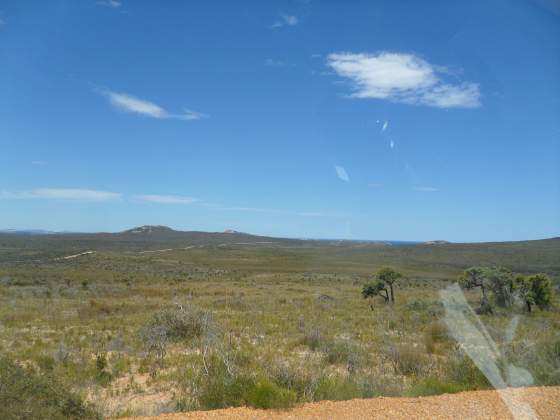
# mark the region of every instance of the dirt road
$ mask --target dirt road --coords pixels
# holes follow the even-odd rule
[[[410,419],[510,419],[514,418],[496,391],[474,391],[428,397],[410,398],[383,397],[370,399],[357,399],[348,401],[308,403],[286,411],[268,411],[245,408],[236,408],[208,411],[200,411],[185,413],[165,414],[155,417],[135,417],[136,420],[223,419],[368,419],[373,418]],[[533,387],[505,390],[512,396],[529,404],[539,419],[560,419],[560,387]],[[527,418],[524,414],[516,410],[516,418]]]

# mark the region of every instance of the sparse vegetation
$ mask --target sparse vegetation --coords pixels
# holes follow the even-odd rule
[[[92,406],[84,402],[82,398],[65,387],[50,374],[37,372],[30,368],[25,368],[6,357],[0,357],[0,418],[7,419],[100,419],[101,417]]]
[[[308,401],[391,395],[425,395],[489,387],[487,380],[466,355],[459,351],[443,320],[445,312],[437,294],[478,258],[482,264],[509,264],[518,275],[499,270],[495,281],[483,267],[485,291],[467,289],[465,293],[470,304],[479,308],[482,293],[493,311],[479,315],[507,360],[531,373],[535,384],[560,384],[557,329],[559,318],[555,291],[559,277],[553,256],[560,247],[538,242],[539,258],[528,248],[516,248],[515,244],[502,253],[499,244],[494,248],[459,245],[450,253],[446,246],[354,247],[316,243],[308,247],[277,245],[205,246],[144,255],[134,251],[142,244],[110,243],[110,248],[76,259],[61,261],[43,259],[56,251],[48,237],[44,248],[25,242],[28,260],[13,262],[20,238],[3,241],[0,250],[0,351],[33,380],[52,381],[65,390],[61,395],[84,396],[76,406],[95,417],[91,402],[104,417],[245,405],[281,409]],[[503,293],[493,283],[508,286],[513,300],[521,304],[500,306],[496,295]],[[392,291],[382,268],[389,264],[402,273]],[[520,316],[511,342],[504,337],[511,316]],[[79,237],[56,243],[60,248],[79,246]],[[391,303],[375,305],[372,298]],[[373,270],[376,274],[373,283],[367,283]],[[527,312],[527,300],[531,300],[531,314]]]

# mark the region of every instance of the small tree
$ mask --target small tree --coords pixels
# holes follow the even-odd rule
[[[484,267],[471,267],[464,271],[459,280],[461,287],[468,289],[480,288],[482,295],[480,305],[481,306],[475,311],[480,314],[492,314],[493,310],[486,293],[489,287],[486,277],[486,274],[488,269]]]
[[[463,288],[470,289],[480,287],[482,295],[484,301],[486,297],[485,273],[486,269],[482,267],[472,267],[466,270],[465,270],[459,280],[460,284]]]
[[[534,305],[534,297],[531,288],[531,284],[528,279],[529,278],[521,275],[515,276],[514,285],[514,291],[517,296],[521,299],[526,306],[528,312],[531,312],[532,308],[532,305]]]
[[[376,274],[376,278],[380,281],[388,285],[390,290],[390,298],[391,302],[395,302],[394,291],[394,285],[398,279],[403,277],[402,274],[396,271],[390,267],[382,267]]]
[[[491,268],[485,270],[485,277],[493,293],[495,302],[498,306],[505,307],[510,307],[513,303],[513,292],[514,278],[512,273],[510,270],[503,268]]]
[[[545,274],[535,274],[526,278],[531,290],[531,296],[533,303],[541,309],[545,308],[549,305],[552,300],[552,283],[549,277]]]
[[[389,300],[389,296],[388,291],[384,282],[380,280],[375,281],[364,285],[362,289],[362,297],[365,299],[372,298],[376,296],[382,296],[386,304]],[[373,309],[373,304],[369,304],[372,311]]]
[[[464,272],[460,279],[462,287],[469,289],[480,287],[482,293],[481,308],[489,305],[489,303],[486,291],[491,289],[496,305],[506,307],[513,305],[513,286],[514,282],[513,275],[510,271],[504,268],[472,267]]]

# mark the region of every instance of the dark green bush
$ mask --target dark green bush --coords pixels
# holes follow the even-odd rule
[[[344,377],[336,376],[329,377],[325,376],[319,380],[314,396],[314,401],[329,400],[347,400],[355,398],[360,398],[362,395],[360,388],[356,383]]]
[[[255,380],[249,375],[238,372],[232,372],[231,368],[229,369],[224,360],[218,353],[212,353],[207,356],[200,374],[197,379],[195,396],[201,409],[214,409],[247,405],[249,397],[255,386]]]
[[[49,375],[38,373],[28,368],[23,368],[8,358],[0,356],[0,419],[47,419],[51,420],[66,419],[98,419],[102,417],[91,407],[87,404],[77,395],[73,393]]]
[[[268,381],[261,381],[254,386],[248,398],[248,405],[256,408],[267,409],[276,409],[293,407],[297,401],[297,396],[295,392],[287,389],[282,388]]]

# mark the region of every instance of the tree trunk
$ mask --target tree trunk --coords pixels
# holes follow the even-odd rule
[[[386,303],[389,301],[389,295],[387,290],[385,289],[381,290],[385,292],[385,295],[381,295],[384,299]]]
[[[531,312],[532,308],[531,306],[531,302],[530,301],[526,301],[527,308],[528,312]]]
[[[395,301],[394,299],[394,295],[393,284],[391,283],[389,283],[391,295],[391,302],[395,303],[393,302]]]

